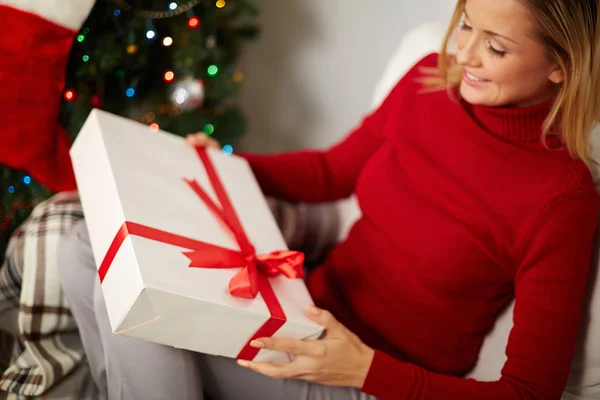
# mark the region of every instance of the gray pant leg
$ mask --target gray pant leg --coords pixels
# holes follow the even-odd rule
[[[195,400],[203,400],[202,377],[197,353],[195,353],[138,339],[116,335],[112,332],[99,281],[96,280],[94,291],[94,307],[104,349],[104,356],[108,366],[107,371],[109,399],[154,400],[186,399]]]
[[[110,325],[89,242],[87,230],[84,224],[79,224],[62,240],[60,265],[63,285],[79,328],[87,355],[93,371],[94,378],[111,400],[121,399],[136,400],[165,400],[170,399],[203,400],[202,385],[212,400],[376,400],[354,389],[330,387],[291,380],[275,380],[238,366],[233,359],[199,354],[113,334]]]
[[[238,366],[235,360],[227,358],[204,355],[199,355],[202,365],[202,375],[206,392],[213,400],[377,400],[373,397],[365,394],[356,389],[350,388],[325,386],[298,380],[278,380],[261,375],[253,371]]]
[[[197,354],[136,339],[113,334],[109,322],[85,224],[79,223],[62,241],[59,258],[63,288],[78,326],[94,379],[99,387],[104,397],[113,400],[121,399],[134,400],[156,400],[179,399],[203,400],[202,384]]]
[[[98,279],[97,272],[84,221],[80,221],[73,227],[71,231],[62,237],[60,241],[57,255],[60,281],[66,298],[79,330],[83,346],[87,356],[93,378],[103,398],[106,398],[108,394],[106,376],[106,365],[104,359],[104,350],[94,312],[93,297],[94,282]]]

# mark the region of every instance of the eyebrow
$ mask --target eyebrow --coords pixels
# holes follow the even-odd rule
[[[502,38],[518,45],[521,46],[519,43],[507,37],[492,31],[486,30],[483,32],[491,36]],[[463,10],[464,14],[467,19],[470,19],[467,13],[465,7]]]

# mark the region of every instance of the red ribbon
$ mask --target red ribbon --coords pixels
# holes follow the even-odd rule
[[[253,298],[260,293],[270,313],[270,317],[247,342],[238,355],[237,359],[252,360],[258,353],[259,349],[250,347],[249,343],[254,339],[271,336],[285,324],[286,316],[271,286],[268,278],[282,274],[291,279],[302,278],[304,257],[302,253],[294,251],[276,251],[263,255],[257,255],[242,226],[213,165],[205,149],[198,147],[197,151],[221,206],[220,207],[211,199],[195,180],[184,180],[237,241],[241,251],[236,251],[132,222],[124,222],[112,242],[99,268],[100,281],[103,282],[116,254],[124,241],[130,234],[188,249],[184,254],[190,259],[190,267],[201,268],[243,268],[229,281],[229,290],[232,295],[245,298]]]

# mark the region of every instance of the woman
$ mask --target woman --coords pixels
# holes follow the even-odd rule
[[[111,334],[85,228],[79,225],[61,245],[62,282],[79,326],[96,382],[110,399],[201,399],[205,391],[212,399],[331,399],[559,399],[564,388],[574,348],[600,202],[587,167],[589,133],[599,114],[600,66],[598,0],[459,0],[442,52],[422,59],[398,84],[382,105],[343,141],[326,151],[308,151],[270,156],[245,154],[266,194],[292,201],[326,202],[357,194],[363,215],[348,236],[306,280],[318,308],[309,315],[328,329],[324,339],[311,341],[260,338],[253,345],[297,354],[296,361],[283,365],[248,363],[183,351]],[[514,321],[501,380],[484,383],[461,378],[474,364],[484,336],[513,295],[516,299]],[[202,134],[189,137],[194,145],[215,146],[215,142]],[[458,26],[456,58],[449,57],[445,51]]]

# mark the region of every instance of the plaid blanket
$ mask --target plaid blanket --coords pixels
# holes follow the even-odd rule
[[[46,393],[47,398],[57,398],[90,399],[95,397],[94,388],[88,374],[80,372],[88,369],[84,362],[85,356],[76,326],[60,287],[56,258],[56,248],[61,236],[67,232],[75,222],[83,218],[83,214],[77,193],[60,193],[36,207],[27,221],[14,233],[7,250],[5,261],[0,271],[0,318],[16,309],[18,314],[18,336],[13,345],[8,367],[0,379],[0,389],[10,393],[8,399],[19,399],[23,396],[39,396]],[[269,199],[271,209],[290,248],[305,252],[309,266],[320,262],[337,240],[340,227],[340,219],[334,204],[311,205],[301,204],[294,205]],[[70,395],[50,396],[56,385],[70,379],[68,386],[73,391]]]
[[[0,380],[0,389],[8,392],[29,396],[41,395],[56,382],[74,370],[85,357],[75,324],[59,284],[56,257],[57,245],[61,236],[70,229],[73,223],[83,218],[83,213],[76,193],[62,193],[36,207],[28,219],[13,235],[9,243],[4,263],[0,273],[0,314],[9,311],[10,306],[18,309],[18,336],[14,343],[9,367],[4,372]]]

